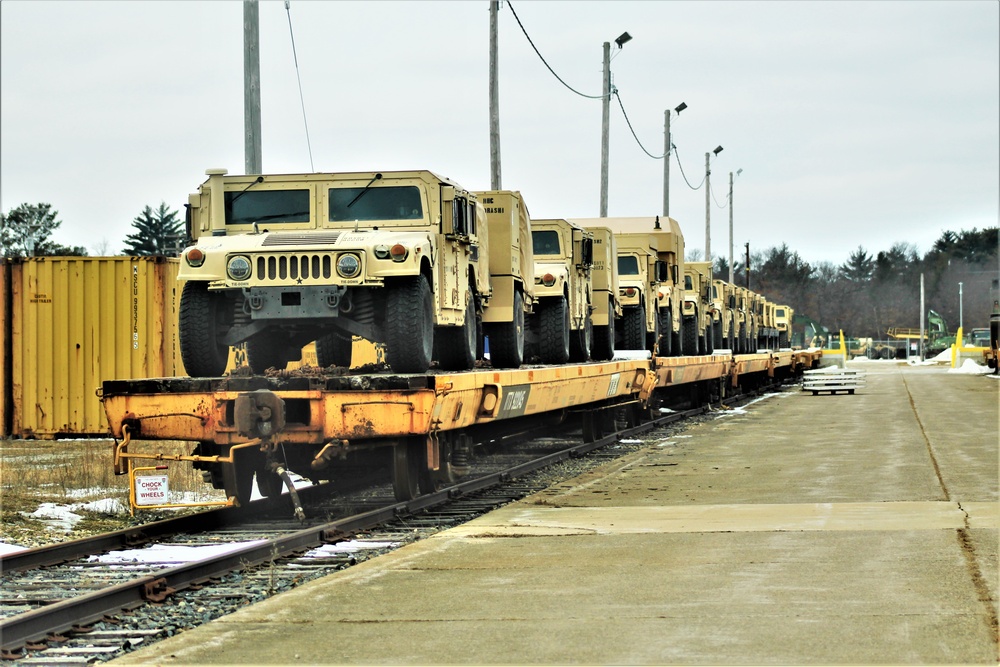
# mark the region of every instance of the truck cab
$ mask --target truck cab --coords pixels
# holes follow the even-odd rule
[[[778,348],[788,348],[790,344],[792,323],[794,315],[794,310],[786,305],[781,305],[775,304],[775,325],[777,330]]]
[[[531,220],[534,262],[534,285],[536,304],[533,315],[528,319],[528,333],[543,363],[561,364],[571,360],[577,362],[587,361],[591,355],[593,324],[591,317],[593,306],[592,268],[594,263],[594,233],[564,219]]]
[[[248,364],[259,374],[269,367],[282,368],[308,343],[315,340],[319,365],[350,366],[352,335],[386,345],[386,359],[396,373],[425,373],[437,349],[441,367],[458,370],[472,368],[478,354],[480,323],[493,298],[489,269],[487,216],[478,196],[452,181],[428,171],[325,173],[266,175],[228,175],[225,169],[212,169],[196,193],[189,196],[186,221],[192,244],[182,252],[178,279],[184,283],[180,306],[180,347],[185,370],[192,376],[219,376],[225,371],[229,347],[245,342]]]

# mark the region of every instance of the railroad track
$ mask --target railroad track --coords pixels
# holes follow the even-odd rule
[[[391,487],[336,499],[332,505],[322,499],[325,484],[300,490],[300,496],[311,517],[302,525],[293,522],[287,495],[258,501],[245,508],[217,509],[97,536],[8,555],[0,559],[0,631],[5,664],[87,664],[107,659],[234,611],[243,606],[469,520],[553,484],[553,476],[536,472],[572,458],[575,462],[565,479],[644,445],[622,445],[618,440],[706,412],[712,405],[676,412],[581,444],[577,435],[548,433],[524,441],[521,451],[531,453],[512,463],[510,449],[477,462],[479,476],[407,502],[394,502]],[[184,562],[128,562],[130,549],[141,547],[148,553],[153,544],[215,553]],[[756,393],[725,401],[728,406],[743,403]]]

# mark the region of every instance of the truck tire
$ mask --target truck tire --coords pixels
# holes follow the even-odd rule
[[[550,299],[543,305],[540,315],[539,338],[539,349],[542,362],[548,364],[565,364],[569,360],[570,350],[570,321],[567,302],[564,296],[554,299]]]
[[[658,309],[659,328],[658,355],[664,357],[669,357],[672,353],[672,312],[669,306],[667,307]]]
[[[684,356],[689,353],[684,340],[684,333],[687,327],[685,325],[683,315],[681,318],[679,330],[672,333],[672,340],[671,344],[672,348],[672,355],[677,357]]]
[[[788,334],[785,330],[778,333],[778,348],[787,348],[789,345]]]
[[[725,346],[725,341],[723,337],[723,328],[721,319],[713,323],[712,329],[713,353],[715,345]]]
[[[434,320],[433,296],[426,279],[422,275],[399,279],[387,284],[385,330],[387,347],[386,359],[396,373],[425,373],[430,366],[433,348]]]
[[[746,326],[745,323],[740,325],[737,346],[741,354],[749,352],[747,340]]]
[[[179,312],[179,343],[183,365],[190,377],[218,377],[224,373],[228,362],[229,348],[220,341],[225,319],[224,312],[227,301],[221,293],[209,292],[206,282],[189,281],[184,286],[181,297]]]
[[[447,370],[468,370],[474,367],[477,356],[477,333],[478,329],[474,295],[470,293],[464,316],[463,324],[459,326],[438,327],[435,333],[438,343],[440,356],[439,361],[441,368]]]
[[[608,325],[595,327],[593,329],[593,335],[592,356],[594,360],[604,361],[613,359],[615,346],[615,315],[613,306],[613,302],[609,302],[608,315]]]
[[[714,354],[715,328],[714,324],[706,327],[705,338],[705,354],[710,355]]]
[[[584,318],[584,323],[581,328],[571,332],[570,339],[570,360],[576,362],[585,362],[589,360],[591,356],[593,333],[593,328],[589,306],[587,308],[587,313]]]
[[[350,334],[335,332],[320,337],[315,342],[318,365],[323,368],[331,366],[350,368],[352,359],[353,345],[353,340]]]
[[[697,317],[685,316],[682,321],[683,323],[683,347],[687,355],[697,355],[699,352],[699,338],[697,328]]]
[[[623,322],[622,349],[633,350],[640,350],[645,349],[645,338],[646,328],[645,321],[646,319],[644,306],[640,304],[638,306],[625,309],[622,320]]]
[[[247,362],[254,374],[262,375],[268,369],[273,367],[278,370],[284,370],[287,362],[282,341],[286,338],[277,330],[267,329],[256,334],[246,341]]]
[[[524,356],[524,312],[523,299],[520,292],[515,290],[513,300],[513,322],[491,324],[487,332],[492,366],[496,368],[518,368],[522,364]]]
[[[727,347],[731,352],[736,353],[736,340],[735,336],[736,332],[735,323],[735,319],[731,317],[729,330],[729,334],[727,338]]]

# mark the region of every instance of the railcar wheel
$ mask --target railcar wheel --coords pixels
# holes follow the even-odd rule
[[[420,444],[412,441],[403,441],[393,446],[393,487],[395,499],[402,502],[414,499],[419,496],[419,486],[422,468],[427,467],[422,465]]]
[[[592,357],[592,344],[594,332],[591,316],[588,305],[588,311],[584,319],[584,325],[580,329],[571,332],[570,349],[570,360],[577,362],[586,362]]]
[[[258,489],[263,497],[275,497],[281,495],[284,487],[284,483],[282,477],[272,470],[268,469],[263,461],[256,471],[256,480]]]
[[[524,312],[523,299],[520,292],[515,290],[513,300],[513,321],[506,323],[496,323],[491,325],[488,330],[489,344],[492,366],[496,368],[517,368],[522,364],[524,356]]]
[[[422,275],[400,279],[387,286],[386,305],[387,312],[385,328],[387,345],[386,358],[393,370],[398,373],[425,373],[430,365],[433,351],[434,321],[433,295],[426,279]]]
[[[626,309],[623,315],[623,338],[622,345],[623,349],[634,350],[641,350],[645,348],[645,311],[644,306],[640,304],[639,306]]]
[[[353,354],[353,340],[351,335],[339,332],[334,332],[318,338],[315,343],[318,365],[323,368],[331,366],[350,368]]]
[[[446,370],[467,370],[473,368],[477,357],[477,332],[478,328],[475,301],[471,293],[466,307],[463,324],[459,326],[438,327],[434,333],[438,340],[440,367]]]
[[[184,286],[180,301],[179,324],[179,343],[183,365],[190,377],[217,377],[224,373],[228,362],[229,348],[221,342],[221,335],[225,329],[225,308],[227,301],[222,292],[209,292],[207,282],[189,281]]]
[[[255,456],[251,453],[237,451],[234,455],[234,462],[230,464],[223,464],[222,470],[223,484],[227,497],[235,497],[238,505],[243,506],[248,504],[252,495],[254,474],[256,466]]]
[[[549,364],[565,364],[569,360],[571,336],[568,306],[565,296],[550,300],[542,306],[540,316],[539,339],[539,349],[542,362]]]

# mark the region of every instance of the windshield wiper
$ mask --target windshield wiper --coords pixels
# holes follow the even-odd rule
[[[260,183],[264,181],[264,176],[259,176],[238,194],[232,198],[229,204],[230,206],[246,193],[249,188],[256,184]]]
[[[361,192],[357,194],[347,206],[346,208],[350,208],[365,194],[376,180],[382,179],[382,173],[376,173],[372,180],[369,182]]]

